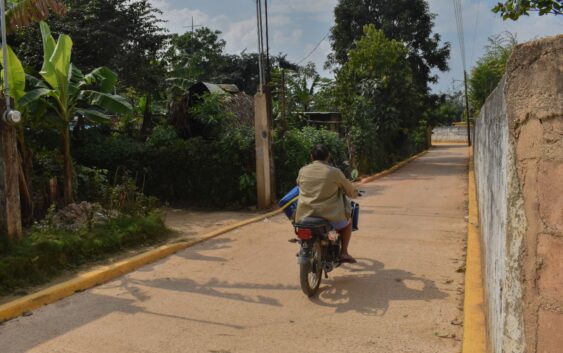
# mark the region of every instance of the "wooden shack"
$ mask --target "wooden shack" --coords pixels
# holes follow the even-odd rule
[[[240,90],[235,84],[217,84],[200,81],[190,87],[186,93],[173,101],[170,106],[170,123],[175,126],[183,137],[191,137],[204,135],[203,130],[199,123],[192,118],[190,112],[191,108],[197,105],[205,94],[216,94],[221,95],[227,109],[233,114],[234,118],[239,125],[252,127],[254,124],[254,102],[253,97]]]

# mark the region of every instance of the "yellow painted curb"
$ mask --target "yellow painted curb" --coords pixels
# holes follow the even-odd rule
[[[161,259],[182,250],[246,225],[281,214],[284,208],[281,208],[268,213],[245,220],[225,227],[209,233],[196,240],[186,241],[165,245],[111,265],[105,266],[80,275],[73,279],[53,286],[2,305],[0,305],[0,322],[14,318],[40,307],[57,301],[78,292],[107,282],[127,273],[131,272],[138,268]],[[359,184],[364,184],[382,177],[395,171],[409,162],[425,154],[427,150],[401,162],[387,170],[363,179]]]
[[[147,264],[151,263],[182,250],[248,224],[256,222],[279,214],[283,211],[281,209],[242,221],[209,233],[198,239],[191,241],[186,241],[165,245],[111,265],[102,267],[80,275],[73,279],[53,286],[40,291],[15,300],[0,306],[0,322],[8,320],[47,304],[52,303],[75,293],[109,281]]]
[[[388,169],[373,175],[361,179],[358,185],[362,185],[373,181],[392,173],[412,161],[426,154],[430,150],[425,150],[425,151],[410,157],[407,159],[400,162]]]
[[[477,196],[475,186],[475,176],[472,151],[470,147],[469,152],[468,193],[468,216],[466,270],[465,276],[464,313],[464,325],[462,353],[487,353],[486,324],[484,309],[484,297],[482,263],[481,242],[479,226]]]

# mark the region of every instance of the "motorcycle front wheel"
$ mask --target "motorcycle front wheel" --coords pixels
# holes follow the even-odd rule
[[[311,253],[311,258],[305,263],[300,265],[300,281],[301,287],[304,293],[309,297],[315,295],[320,285],[322,277],[322,252],[321,248],[320,241],[316,241],[313,245]]]

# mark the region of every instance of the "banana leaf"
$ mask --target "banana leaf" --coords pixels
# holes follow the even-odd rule
[[[10,94],[10,96],[17,100],[25,94],[26,75],[24,71],[23,66],[21,62],[11,48],[8,45],[7,49],[8,55],[8,79]],[[3,65],[3,52],[4,51],[0,50],[0,65]],[[2,82],[4,82],[4,69],[1,73]]]

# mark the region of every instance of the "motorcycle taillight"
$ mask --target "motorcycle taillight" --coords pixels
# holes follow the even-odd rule
[[[299,239],[303,240],[307,240],[311,239],[313,234],[312,230],[313,229],[296,227],[295,229],[295,233]]]

